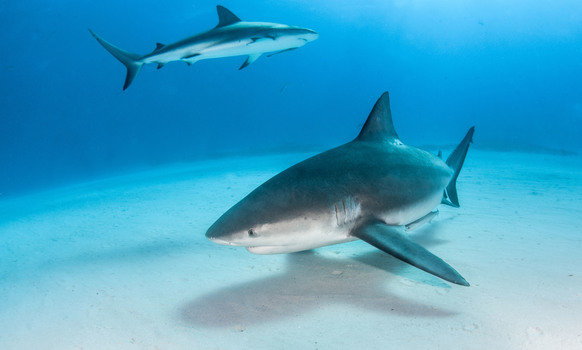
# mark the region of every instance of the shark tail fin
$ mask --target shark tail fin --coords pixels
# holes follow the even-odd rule
[[[454,172],[452,177],[444,192],[442,203],[448,205],[458,208],[460,206],[456,188],[456,181],[459,174],[464,163],[465,158],[474,133],[474,127],[471,127],[464,138],[447,159],[446,163]]]
[[[97,41],[110,53],[122,63],[127,67],[127,73],[124,85],[123,90],[127,89],[141,69],[144,64],[141,60],[141,56],[136,54],[125,51],[113,45],[106,41],[95,33],[90,29],[89,30],[90,32]]]

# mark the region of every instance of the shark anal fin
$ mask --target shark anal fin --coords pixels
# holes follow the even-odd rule
[[[274,55],[290,51],[297,49],[296,47],[292,48],[286,49],[279,51],[275,52],[268,55],[266,56],[269,57],[270,57]]]
[[[374,222],[360,226],[352,232],[352,235],[399,259],[424,271],[434,275],[452,283],[466,286],[470,285],[460,274],[444,261],[407,237],[403,232],[403,228],[399,226],[390,226],[380,222]]]
[[[459,208],[461,206],[455,204],[449,200],[446,189],[443,193],[443,197],[441,201],[441,204],[447,205],[455,208]]]
[[[220,5],[217,5],[217,13],[219,18],[219,22],[216,27],[217,28],[222,27],[236,23],[241,21],[241,19],[239,18],[229,10],[224,7]]]
[[[159,69],[163,68],[165,64],[163,63],[158,63],[157,68],[158,69]]]
[[[259,54],[253,54],[249,55],[245,61],[241,66],[239,69],[240,70],[248,66],[258,59],[261,55],[261,53],[257,53]]]

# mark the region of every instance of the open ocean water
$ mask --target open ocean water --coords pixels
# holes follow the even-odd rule
[[[0,122],[0,330],[0,349],[336,349],[367,345],[371,348],[546,349],[582,349],[582,254],[582,161],[582,1],[308,1],[129,1],[21,1],[0,1]],[[352,140],[358,134],[377,98],[389,90],[395,128],[404,143],[448,155],[470,127],[476,126],[474,140],[458,182],[461,209],[444,208],[432,224],[422,228],[415,239],[463,272],[472,287],[453,286],[401,263],[362,242],[332,246],[301,254],[261,256],[209,242],[203,234],[222,213],[267,179],[302,159]],[[161,69],[145,64],[129,88],[122,90],[126,69],[94,39],[88,29],[124,50],[141,55],[218,25],[216,5],[223,5],[244,21],[273,22],[310,28],[320,37],[293,51],[262,57],[240,71],[246,56],[202,60],[191,65],[171,61]]]

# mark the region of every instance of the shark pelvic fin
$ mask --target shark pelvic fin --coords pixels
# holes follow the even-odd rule
[[[199,56],[201,56],[201,54],[197,53],[189,55],[182,57],[181,61],[182,59],[188,66],[192,66],[191,65],[199,60]]]
[[[439,214],[438,210],[434,210],[426,215],[406,225],[405,226],[406,231],[411,231],[427,223],[429,223]]]
[[[261,53],[257,53],[259,54],[253,54],[249,55],[245,61],[241,66],[239,69],[240,70],[248,66],[258,59],[261,55]]]
[[[89,30],[93,36],[105,49],[122,63],[126,66],[127,72],[123,90],[127,89],[141,69],[144,64],[141,60],[141,56],[136,54],[125,51],[113,45],[106,41],[95,33],[90,29]]]
[[[182,57],[182,60],[189,60],[198,56],[200,56],[200,53],[196,53],[192,54]]]
[[[356,140],[361,141],[374,141],[397,140],[398,136],[394,127],[390,108],[389,93],[385,91],[378,100],[373,108]]]
[[[217,11],[219,19],[219,22],[215,28],[217,28],[227,26],[241,21],[241,19],[239,18],[229,10],[222,6],[221,5],[217,5]]]
[[[442,203],[451,206],[458,208],[460,206],[456,188],[456,181],[459,174],[464,163],[465,158],[473,136],[475,127],[471,127],[464,138],[447,159],[446,163],[454,172],[452,177],[444,192]]]
[[[355,229],[352,235],[399,259],[424,271],[434,275],[452,283],[469,287],[469,283],[455,270],[448,264],[441,259],[407,237],[403,232],[403,228],[399,226],[391,226],[387,225],[382,222],[377,221],[366,224]]]
[[[274,55],[290,51],[297,49],[295,46],[294,48],[290,48],[275,52],[268,55],[266,56],[269,57],[270,57]]]

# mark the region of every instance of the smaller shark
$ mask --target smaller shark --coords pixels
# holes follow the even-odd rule
[[[437,214],[436,207],[442,203],[455,207],[459,206],[456,182],[474,133],[474,127],[470,128],[462,141],[445,161],[425,151],[402,144],[393,126],[387,91],[378,100],[357,138],[348,143],[307,159],[278,174],[260,186],[226,212],[207,230],[206,237],[219,244],[245,247],[250,253],[263,254],[290,253],[360,239],[393,256],[416,267],[452,283],[468,286],[468,282],[448,264],[409,238],[406,232],[432,220]]]
[[[261,22],[245,22],[223,6],[217,5],[219,22],[215,28],[167,45],[158,43],[154,51],[143,56],[125,51],[109,43],[89,29],[90,32],[100,44],[122,63],[127,67],[127,73],[123,90],[128,88],[144,64],[157,63],[158,70],[170,61],[183,61],[190,65],[198,61],[205,59],[246,55],[246,59],[239,69],[243,69],[254,62],[264,53],[273,52],[269,57],[275,54],[293,50],[317,39],[319,35],[315,31],[305,28],[281,24]]]

